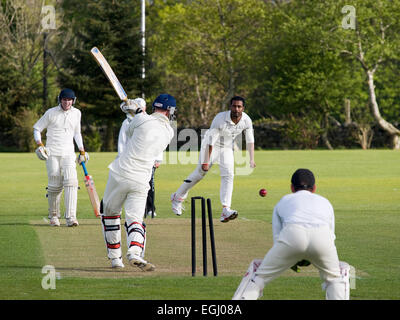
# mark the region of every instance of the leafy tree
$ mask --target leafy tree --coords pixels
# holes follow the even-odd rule
[[[400,57],[399,53],[400,43],[400,3],[397,1],[374,1],[370,0],[362,1],[358,0],[352,1],[352,5],[356,14],[356,23],[353,28],[346,29],[342,28],[338,28],[336,33],[339,45],[338,49],[345,59],[351,59],[357,62],[365,77],[365,82],[369,98],[369,103],[370,111],[378,125],[391,136],[392,142],[392,148],[400,149],[400,130],[389,121],[394,120],[393,116],[398,118],[399,112],[399,105],[393,101],[399,95],[392,90],[384,89],[384,84],[397,89],[398,85],[387,81],[393,79],[393,71],[398,69]],[[383,99],[381,100],[379,94],[382,93]],[[344,7],[345,1],[340,2]]]
[[[177,96],[180,109],[179,113],[184,115],[186,125],[208,125],[217,112],[226,109],[227,103],[233,95],[238,94],[246,95],[246,84],[242,83],[252,59],[252,48],[258,41],[264,25],[264,2],[257,0],[199,0],[195,1],[180,1],[173,3],[155,1],[151,10],[151,33],[149,42],[151,46],[157,70],[163,70],[163,83],[166,90]]]
[[[140,42],[140,6],[137,2],[129,0],[100,1],[92,0],[86,1],[70,0],[62,2],[65,15],[68,22],[67,26],[73,35],[63,53],[63,71],[59,78],[63,86],[70,87],[76,91],[80,107],[83,113],[82,120],[86,125],[90,140],[95,140],[99,129],[105,128],[105,144],[101,149],[107,151],[116,151],[116,134],[123,119],[123,115],[118,107],[121,102],[99,67],[90,54],[90,49],[95,46],[101,50],[119,79],[129,97],[141,96],[143,90],[146,96],[150,93],[152,80],[148,76],[144,81],[141,77],[141,70],[143,58]]]
[[[329,125],[329,117],[338,117],[343,111],[343,92],[347,87],[342,81],[349,76],[342,72],[347,68],[338,54],[329,48],[332,28],[335,22],[334,16],[334,6],[320,1],[292,1],[271,3],[267,5],[268,14],[270,18],[268,32],[264,33],[262,45],[257,48],[258,53],[254,55],[260,58],[253,63],[253,89],[250,102],[253,106],[252,113],[253,118],[260,117],[286,120],[289,126],[295,124],[298,129],[290,131],[291,138],[297,140],[299,146],[305,146],[310,149],[318,146],[320,137],[326,135]],[[325,143],[330,146],[329,141]]]
[[[309,0],[311,1],[270,2],[268,6],[271,25],[264,38],[264,46],[260,46],[259,60],[255,60],[254,67],[255,90],[251,93],[251,102],[254,106],[252,113],[265,117],[293,120],[293,115],[310,130],[324,129],[321,137],[325,137],[331,122],[345,123],[344,100],[350,99],[353,113],[359,122],[358,127],[363,130],[371,124],[370,111],[364,107],[371,105],[372,115],[382,128],[390,129],[392,133],[398,132],[396,128],[382,118],[378,104],[381,101],[385,115],[396,117],[398,108],[394,104],[398,91],[389,88],[397,88],[397,84],[388,84],[392,81],[398,63],[396,47],[398,48],[398,33],[394,34],[398,23],[396,18],[400,11],[395,1],[359,1],[354,4],[357,9],[358,29],[362,20],[364,30],[343,29],[342,23],[345,16],[341,10],[347,2]],[[381,71],[384,76],[374,83],[375,87],[370,84]],[[314,119],[314,125],[310,126],[310,119]],[[381,100],[376,94],[382,92]],[[390,12],[396,12],[390,19]]]
[[[0,138],[0,144],[7,147],[16,147],[20,150],[29,151],[34,147],[32,135],[32,124],[38,118],[38,114],[49,105],[48,101],[43,99],[43,32],[41,24],[42,17],[41,12],[43,1],[35,0],[28,1],[16,0],[3,0],[0,4],[0,103],[0,125],[1,129]],[[48,72],[48,84],[50,94],[56,89],[54,67],[49,67]]]

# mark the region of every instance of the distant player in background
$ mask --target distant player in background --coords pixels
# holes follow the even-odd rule
[[[234,141],[236,137],[244,131],[245,133],[246,143],[250,158],[250,167],[254,168],[256,165],[254,161],[254,135],[252,121],[248,115],[244,112],[245,104],[245,99],[239,96],[234,96],[230,102],[230,110],[218,113],[213,120],[202,141],[198,166],[184,181],[177,191],[171,195],[172,209],[175,214],[182,215],[182,202],[187,198],[189,190],[202,180],[214,163],[219,163],[221,180],[220,193],[220,199],[222,206],[221,222],[227,222],[234,219],[238,216],[238,212],[230,208],[232,198],[234,174]]]
[[[330,202],[325,198],[316,194],[315,177],[309,169],[299,169],[291,176],[291,187],[292,193],[284,196],[274,207],[272,221],[273,238],[274,242],[273,246],[265,256],[260,265],[250,277],[250,281],[244,284],[244,289],[239,286],[233,300],[255,300],[262,296],[264,286],[277,277],[284,271],[297,264],[302,265],[303,262],[310,262],[319,270],[320,276],[323,281],[327,300],[346,300],[346,280],[341,275],[340,265],[335,242],[335,226],[334,211]]]
[[[152,177],[149,183],[151,188],[149,189],[146,203],[145,214],[144,212],[145,217],[150,214],[152,217],[156,216],[155,210],[154,202],[154,191],[152,187],[152,183],[154,183],[153,178],[154,180],[154,173],[155,169],[159,167],[162,162],[162,159],[156,159],[153,169]],[[119,133],[118,142],[118,157],[123,152],[126,146],[127,140],[127,132],[129,125],[133,118],[128,112],[126,119],[122,123]],[[144,99],[140,98],[136,98],[135,101],[139,104],[141,109],[146,113],[146,103]]]
[[[51,226],[60,226],[60,202],[62,192],[64,188],[65,216],[67,226],[71,227],[79,225],[76,215],[78,181],[75,160],[74,139],[80,153],[77,160],[79,164],[83,161],[89,161],[89,155],[85,152],[81,132],[81,112],[73,106],[76,100],[75,93],[70,89],[63,89],[58,96],[59,105],[46,111],[44,115],[37,121],[33,127],[34,138],[38,146],[36,153],[40,160],[46,160],[46,165],[48,177],[47,198],[48,196],[48,215]],[[46,146],[42,145],[41,132],[47,128],[46,141]]]
[[[123,151],[109,166],[109,175],[101,207],[102,222],[108,257],[111,261],[111,268],[123,268],[121,244],[121,235],[120,224],[122,208],[124,205],[125,213],[125,225],[127,240],[127,258],[132,266],[136,266],[145,271],[153,271],[156,267],[144,259],[146,240],[146,231],[143,223],[143,219],[152,171],[155,160],[162,158],[162,154],[174,136],[174,131],[169,123],[174,114],[176,107],[176,100],[168,94],[160,94],[152,104],[153,112],[150,116],[144,112],[136,99],[123,102],[120,107],[126,113],[132,117],[126,132],[128,138]]]

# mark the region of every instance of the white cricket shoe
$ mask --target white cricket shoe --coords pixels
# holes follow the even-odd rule
[[[66,218],[66,223],[67,227],[75,227],[79,225],[78,221],[76,219],[72,218],[68,218],[67,220]]]
[[[230,208],[226,207],[224,207],[222,211],[221,217],[220,220],[222,222],[227,222],[231,220],[236,219],[238,215],[238,212],[235,210],[231,210]]]
[[[123,263],[121,258],[115,258],[111,260],[111,264],[112,268],[119,269],[123,268],[125,267]]]
[[[128,252],[127,257],[131,266],[139,267],[142,271],[153,271],[155,270],[155,266],[138,255],[134,254],[129,254]]]
[[[54,216],[56,217],[52,217],[50,220],[50,226],[60,226],[60,223],[58,217]]]
[[[171,196],[172,210],[175,214],[179,216],[182,214],[182,210],[185,210],[182,204],[184,200],[183,198],[179,198],[176,194],[176,193],[172,194]]]

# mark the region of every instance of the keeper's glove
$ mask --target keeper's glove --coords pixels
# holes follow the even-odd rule
[[[299,268],[297,267],[302,266],[309,266],[311,263],[307,260],[302,260],[298,262],[295,265],[291,267],[292,270],[296,272],[300,272]]]

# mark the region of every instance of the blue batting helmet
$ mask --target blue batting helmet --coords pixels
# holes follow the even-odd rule
[[[61,101],[64,97],[65,98],[73,99],[73,103],[74,105],[76,101],[76,97],[74,91],[70,89],[66,88],[62,90],[61,91],[58,97],[58,103],[61,103]]]
[[[169,110],[171,115],[173,114],[176,109],[176,99],[172,96],[168,94],[160,94],[154,101],[152,105],[153,109],[155,108],[159,108],[165,110]]]

